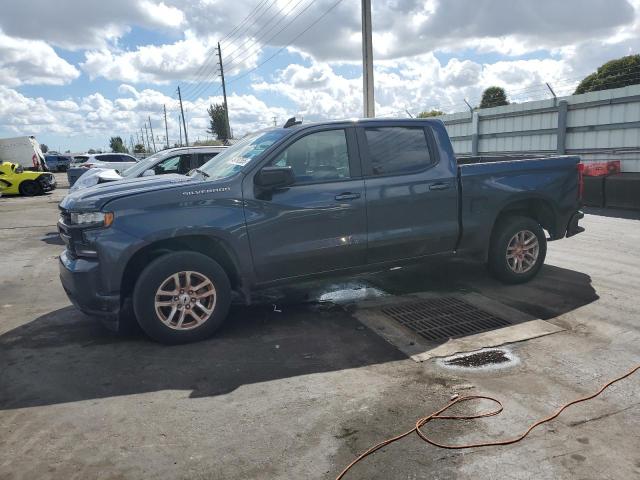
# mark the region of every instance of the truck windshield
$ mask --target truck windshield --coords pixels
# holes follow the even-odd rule
[[[202,172],[207,179],[212,180],[219,180],[233,175],[239,171],[255,157],[259,155],[274,143],[289,133],[285,130],[269,130],[248,135],[238,142],[213,158],[200,167],[197,171],[193,171],[188,174],[194,176]]]

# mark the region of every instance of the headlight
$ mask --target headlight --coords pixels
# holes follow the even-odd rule
[[[96,225],[101,225],[107,227],[111,225],[114,217],[112,212],[89,212],[87,213],[71,213],[70,215],[71,223],[75,225],[87,225],[91,224]]]

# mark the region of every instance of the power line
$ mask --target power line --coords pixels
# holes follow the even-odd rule
[[[212,61],[214,57],[214,53],[216,50],[216,46],[209,48],[207,52],[205,52],[205,60],[201,66],[198,69],[195,74],[194,78],[194,82],[199,84],[201,79],[205,78],[209,74],[205,71],[211,66]],[[234,32],[239,31],[239,29],[246,21],[250,17],[260,9],[258,8],[265,4],[266,0],[262,0],[239,24],[234,27],[234,29],[222,38],[230,38]],[[187,85],[187,91],[190,86],[191,85]]]
[[[311,1],[296,14],[292,19],[273,35],[266,39],[263,43],[267,45],[291,25],[315,3]],[[241,67],[242,63],[256,53],[261,48],[259,47],[252,51],[248,51],[249,53],[238,60],[238,59],[242,54],[234,56],[227,64],[228,68],[234,68]],[[269,32],[279,24],[285,17],[281,17],[269,30]],[[304,0],[299,0],[290,12],[292,13]],[[262,36],[253,43],[265,37]]]
[[[236,33],[239,29],[259,8],[261,6],[266,2],[269,0],[262,0],[262,1],[258,3],[254,9],[250,11],[250,13],[238,24],[229,32],[224,36],[221,38],[220,42],[223,42],[225,39],[230,38]]]
[[[233,67],[234,60],[250,51],[249,55],[243,56],[242,62],[258,51],[260,47],[251,51],[249,50],[254,46],[287,17],[282,15],[277,22],[265,31],[265,30],[272,21],[277,18],[279,14],[283,13],[286,9],[294,0],[290,0],[285,5],[272,15],[262,27],[260,27],[256,33],[258,36],[253,39],[249,38],[237,46],[227,53],[228,57],[227,66]],[[219,68],[214,67],[211,60],[213,53],[212,56],[207,62],[209,63],[208,72],[189,93],[188,97],[192,99],[202,94],[207,89],[207,83],[210,83],[214,76],[220,72]],[[234,58],[232,54],[239,51],[245,44],[247,47],[244,51],[240,51]],[[262,12],[262,17],[275,4],[275,2]],[[297,4],[291,9],[289,13],[293,12],[303,0],[299,0]],[[282,28],[277,34],[271,37],[264,43],[266,44],[281,32]],[[247,29],[255,24],[256,18]],[[313,4],[312,0],[306,8]],[[288,25],[289,25],[296,19],[294,18]],[[262,35],[259,34],[264,31]]]
[[[289,0],[288,2],[270,17],[267,21],[255,34],[253,41],[249,38],[239,45],[234,48],[228,53],[228,57],[233,58],[233,54],[240,49],[249,42],[251,42],[249,46],[245,49],[245,52],[248,51],[250,46],[253,45],[263,38],[265,35],[259,36],[267,27],[272,21],[278,17],[278,15],[283,13],[287,8],[294,0]],[[282,15],[276,23],[264,33],[268,33],[283,20],[286,18],[286,15]],[[288,11],[287,15],[292,13],[303,0],[299,0],[293,8]],[[237,56],[236,57],[242,54],[242,52]]]
[[[295,16],[273,35],[268,38],[264,43],[267,44],[275,38],[298,19],[301,15],[313,5],[313,1],[310,1],[303,9],[298,12]],[[250,52],[239,60],[238,59],[243,53],[238,54],[236,57],[227,62],[227,67],[233,69],[240,66],[240,64],[252,55],[256,53],[259,49],[259,47],[252,51],[246,50],[244,53]],[[284,20],[287,17],[283,16],[260,36],[253,40],[252,45],[254,45],[261,40]],[[196,98],[204,92],[207,87],[206,83],[201,83],[196,89],[191,91],[189,98],[192,99]],[[266,27],[271,21],[277,17],[278,13],[282,13],[294,0],[290,0],[289,2],[270,18],[265,26]],[[290,11],[291,14],[304,0],[299,0]],[[213,79],[212,75],[209,75],[208,80]],[[233,52],[238,50],[237,47]],[[259,30],[264,30],[264,27]]]
[[[308,26],[301,32],[290,40],[287,45],[283,46],[272,55],[254,67],[243,74],[234,78],[226,83],[230,84],[235,82],[246,76],[259,68],[268,62],[279,54],[288,47],[295,41],[303,35],[319,22],[340,4],[344,0],[338,0],[317,19]]]

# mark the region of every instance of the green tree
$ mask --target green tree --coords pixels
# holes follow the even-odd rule
[[[431,109],[433,110],[420,112],[417,116],[417,118],[424,118],[435,117],[439,116],[444,115],[444,112],[440,111],[441,110]]]
[[[134,153],[146,153],[146,150],[144,145],[139,143],[134,146]]]
[[[504,88],[496,86],[491,86],[484,90],[479,108],[489,108],[499,106],[508,105],[509,101],[507,100],[507,96]]]
[[[225,109],[222,104],[209,105],[211,106],[207,109],[210,119],[210,125],[207,131],[210,135],[215,135],[218,140],[227,141],[230,137],[228,130],[227,132]]]
[[[46,154],[49,150],[49,148],[46,144],[43,143],[41,144],[40,145],[41,152]]]
[[[113,153],[128,153],[128,150],[124,145],[122,138],[118,136],[114,137],[110,137],[110,147]]]
[[[595,91],[624,87],[629,85],[640,84],[640,53],[619,58],[605,63],[597,69],[597,71],[589,75],[581,81],[573,94],[580,94]]]
[[[89,149],[87,153],[91,155],[91,154],[95,154],[96,152],[96,150],[94,149]]]

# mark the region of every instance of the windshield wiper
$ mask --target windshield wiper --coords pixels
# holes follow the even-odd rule
[[[209,178],[210,176],[209,174],[204,171],[197,168],[194,170],[198,173],[202,174],[205,178]]]

